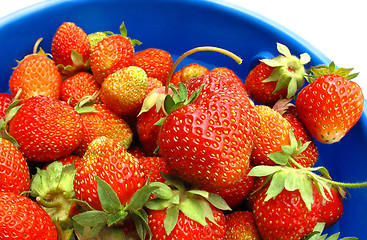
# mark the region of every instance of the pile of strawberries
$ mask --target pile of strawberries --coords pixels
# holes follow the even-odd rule
[[[35,43],[33,53],[18,62],[9,81],[10,94],[0,93],[1,118],[0,161],[0,239],[228,239],[325,239],[321,230],[336,223],[342,217],[346,187],[365,187],[367,183],[349,184],[333,181],[324,167],[312,168],[318,159],[317,141],[326,144],[338,142],[359,119],[363,111],[364,99],[361,88],[351,80],[357,74],[351,74],[352,69],[338,68],[332,63],[328,66],[314,66],[307,71],[304,66],[311,60],[307,52],[298,57],[292,55],[286,46],[276,43],[280,55],[272,59],[262,59],[243,81],[230,69],[219,66],[213,69],[194,63],[177,70],[176,66],[183,58],[198,51],[216,51],[241,62],[237,56],[223,49],[212,47],[202,47],[191,50],[174,62],[169,52],[154,47],[135,52],[135,46],[141,42],[128,37],[123,23],[119,34],[100,32],[88,34],[72,22],[65,22],[57,30],[52,40],[51,55],[39,48],[42,38]],[[332,239],[338,239],[338,232]],[[305,80],[311,82],[306,87]]]

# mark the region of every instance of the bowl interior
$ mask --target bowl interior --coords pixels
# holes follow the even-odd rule
[[[248,10],[235,7],[224,6],[218,3],[210,1],[182,0],[177,1],[161,0],[152,1],[148,0],[83,0],[63,1],[57,0],[43,2],[15,13],[0,20],[0,42],[3,47],[2,56],[0,60],[0,87],[2,92],[9,92],[8,81],[12,72],[12,68],[17,65],[16,60],[20,60],[27,54],[31,53],[33,46],[37,39],[43,36],[43,41],[40,46],[49,53],[52,38],[58,27],[65,21],[73,22],[87,33],[98,31],[110,31],[118,33],[120,24],[125,21],[129,37],[140,40],[143,44],[134,48],[138,51],[150,47],[165,49],[171,53],[174,59],[186,51],[195,47],[211,45],[227,49],[243,58],[243,63],[239,65],[231,59],[218,53],[200,52],[192,55],[177,67],[193,62],[198,62],[210,68],[221,66],[230,68],[243,80],[259,59],[277,56],[276,41],[288,46],[292,53],[297,56],[305,52],[309,53],[312,60],[307,66],[331,62],[328,58],[308,43],[283,27],[270,20]],[[317,143],[320,153],[318,164],[328,168],[332,177],[338,181],[357,182],[367,180],[365,173],[367,166],[367,115],[365,110],[360,120],[344,138],[341,142],[330,145],[324,145]],[[326,231],[332,233],[340,231],[342,237],[351,236],[359,237],[367,236],[366,220],[367,212],[367,189],[351,189],[349,198],[345,200],[345,208],[344,215],[338,223]]]

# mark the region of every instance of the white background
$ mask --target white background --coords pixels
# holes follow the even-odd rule
[[[339,67],[354,68],[356,72],[361,72],[355,80],[362,88],[366,99],[367,95],[367,62],[365,58],[367,57],[367,9],[364,0],[309,0],[305,1],[289,0],[280,0],[276,1],[272,0],[214,0],[226,4],[233,4],[250,10],[260,14],[282,25],[298,35],[307,41],[326,55],[330,59],[336,63]],[[0,12],[0,17],[4,16],[20,9],[45,0],[13,0],[1,5]]]

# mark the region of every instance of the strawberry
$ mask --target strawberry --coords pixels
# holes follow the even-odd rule
[[[179,82],[183,82],[184,83],[193,78],[198,77],[202,75],[207,74],[210,72],[208,68],[197,63],[192,63],[185,66],[175,73],[173,75],[170,81],[173,84],[177,86],[178,86]]]
[[[150,77],[148,75],[148,84],[147,91],[146,95],[147,95],[152,91],[155,89],[159,88],[163,86],[162,82],[156,78]]]
[[[9,81],[9,86],[11,94],[15,96],[21,88],[20,99],[27,99],[33,96],[42,95],[50,97],[54,99],[60,99],[60,88],[62,81],[62,77],[57,68],[53,60],[47,57],[47,55],[42,49],[37,53],[35,52],[41,39],[37,41],[34,48],[35,50],[33,54],[25,56],[23,60],[19,62],[18,66],[14,70]]]
[[[257,115],[245,91],[230,79],[216,74],[210,74],[191,79],[187,84],[187,90],[182,82],[179,87],[180,96],[174,96],[170,99],[182,99],[177,104],[165,109],[168,114],[164,121],[158,138],[159,154],[164,157],[172,173],[192,184],[207,185],[218,187],[226,187],[241,180],[249,166],[249,160],[257,130]],[[200,94],[195,90],[202,86]],[[166,96],[165,107],[170,98]],[[190,96],[189,101],[185,97]],[[177,106],[182,106],[176,110]]]
[[[159,157],[141,157],[140,156],[139,161],[140,162],[142,167],[142,171],[144,174],[146,181],[148,181],[148,176],[149,178],[149,182],[164,182],[165,180],[161,174],[161,173],[168,174],[169,174],[169,169],[166,164],[163,158]]]
[[[91,207],[98,210],[102,210],[101,202],[97,193],[97,184],[95,176],[99,177],[103,180],[107,182],[116,193],[122,204],[127,204],[136,191],[142,187],[144,183],[144,177],[140,169],[140,164],[137,159],[127,152],[120,143],[115,140],[104,137],[98,137],[90,143],[87,151],[77,169],[74,181],[74,189],[76,194],[76,198],[82,201],[86,201]]]
[[[107,108],[105,104],[94,103],[88,107],[95,109],[93,111],[81,112],[80,115],[82,121],[83,131],[84,132],[83,137],[80,143],[74,152],[74,154],[80,157],[84,155],[87,150],[90,143],[95,139],[102,136],[107,137],[118,141],[126,150],[132,142],[133,134],[131,129],[126,122],[126,121]],[[81,109],[77,108],[78,113],[79,112],[86,107],[81,106]]]
[[[223,75],[224,76],[232,78],[237,81],[240,82],[242,82],[238,76],[230,69],[225,67],[217,67],[210,70],[210,73]]]
[[[312,68],[312,70],[315,80],[310,79],[311,83],[301,90],[298,95],[296,101],[296,106],[298,115],[305,126],[314,138],[322,143],[331,144],[340,141],[350,129],[359,119],[362,114],[364,103],[364,97],[360,86],[356,83],[349,80],[356,76],[356,74],[349,74],[353,69],[339,68],[335,70],[335,64],[333,62],[328,66],[320,66]]]
[[[120,27],[121,35],[114,34],[103,39],[99,41],[92,51],[90,55],[90,66],[94,76],[97,82],[101,84],[107,76],[124,67],[131,66],[133,62],[134,52],[134,47],[131,40],[127,38],[127,34],[126,29],[124,23]]]
[[[91,47],[91,52],[95,46],[96,46],[98,42],[105,38],[106,38],[114,34],[111,32],[94,32],[89,34],[88,33],[88,37]]]
[[[142,68],[134,66],[130,66],[122,68],[111,74],[105,79],[101,86],[100,95],[101,101],[107,105],[109,109],[110,109],[117,114],[125,118],[130,117],[135,117],[138,113],[142,105],[147,91],[148,83],[148,78],[146,72]]]
[[[34,239],[57,240],[57,231],[55,226],[45,211],[38,205],[30,199],[24,196],[9,192],[0,192],[0,219],[1,223],[0,230],[0,239],[14,239],[12,240]]]
[[[255,142],[255,144],[251,156],[251,162],[255,165],[272,165],[276,164],[267,156],[270,154],[281,150],[281,146],[290,144],[289,133],[291,126],[287,120],[283,118],[281,114],[275,110],[265,105],[256,105],[255,108],[259,116],[260,120],[260,125],[258,137]]]
[[[51,49],[51,53],[56,64],[62,74],[70,76],[82,70],[87,69],[87,65],[89,60],[90,55],[91,47],[87,34],[83,30],[83,29],[75,25],[75,23],[69,22],[65,22],[60,25],[55,34],[52,40]]]
[[[326,191],[325,194],[327,198],[322,200],[322,203],[320,216],[318,221],[320,222],[324,222],[325,223],[325,227],[327,228],[333,225],[337,222],[338,222],[342,215],[344,210],[343,200],[345,193],[346,193],[344,189],[335,187],[331,187],[330,192]]]
[[[285,98],[290,98],[294,97],[296,93],[303,85],[306,74],[304,65],[310,61],[310,56],[306,53],[301,54],[299,58],[293,56],[285,45],[277,43],[277,49],[282,54],[272,59],[262,59],[260,63],[249,73],[245,81],[245,86],[251,98],[260,104],[269,105],[271,106],[280,99]]]
[[[92,74],[85,72],[79,72],[74,75],[67,78],[62,82],[61,89],[61,99],[69,103],[74,108],[80,100],[85,96],[93,95],[95,93],[100,89],[100,85],[97,83]],[[96,98],[95,102],[100,102],[100,98]]]
[[[25,100],[13,118],[9,121],[9,134],[14,137],[19,145],[19,149],[23,154],[27,160],[42,162],[54,160],[70,154],[76,149],[82,140],[83,132],[81,119],[78,113],[70,106],[65,102],[59,100],[55,100],[49,97],[38,95]]]
[[[28,165],[25,158],[19,150],[9,141],[0,137],[0,191],[15,192],[13,193],[21,194],[21,193],[29,190],[30,184],[30,174]]]
[[[225,240],[247,240],[245,239],[252,240],[261,240],[261,237],[258,231],[253,214],[251,212],[247,211],[236,211],[226,215],[226,233],[224,239]]]
[[[0,119],[5,117],[6,113],[6,111],[9,106],[12,102],[13,100],[13,96],[11,94],[5,93],[0,93]]]
[[[149,48],[135,53],[133,60],[133,65],[141,68],[146,71],[148,77],[156,78],[164,84],[165,84],[168,78],[171,71],[173,65],[173,61],[170,53],[164,50],[156,48]]]

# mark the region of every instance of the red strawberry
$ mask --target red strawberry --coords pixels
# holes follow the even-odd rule
[[[28,166],[26,160],[20,151],[9,141],[5,139],[0,138],[0,191],[15,192],[13,193],[21,194],[21,193],[29,190],[30,184],[30,174]]]
[[[16,139],[19,145],[19,149],[24,155],[27,160],[42,162],[54,160],[70,154],[77,148],[81,141],[83,134],[81,118],[75,110],[65,102],[59,100],[55,100],[49,97],[39,95],[25,100],[13,118],[9,121],[9,134]]]
[[[251,160],[254,165],[276,165],[268,156],[270,154],[281,150],[281,146],[290,144],[289,133],[291,126],[287,120],[281,116],[281,114],[273,109],[265,105],[256,105],[255,108],[259,116],[260,120],[260,125],[258,137],[255,142],[255,144],[251,156]]]
[[[207,74],[210,72],[208,68],[197,63],[192,63],[185,66],[175,73],[173,75],[170,81],[173,84],[177,86],[178,86],[179,82],[183,82],[184,83],[193,78],[198,77],[202,75]]]
[[[163,86],[162,82],[156,78],[153,78],[148,76],[148,86],[146,95],[147,95],[152,91],[155,89],[159,88]]]
[[[133,61],[133,65],[141,68],[145,70],[149,78],[150,77],[156,78],[164,84],[165,84],[168,78],[171,71],[173,65],[173,61],[170,53],[164,50],[155,48],[149,48],[135,53]]]
[[[232,78],[237,81],[242,83],[241,79],[230,69],[225,67],[217,67],[215,68],[211,70],[210,69],[210,73],[223,75],[224,76]]]
[[[57,240],[57,231],[55,226],[45,211],[38,205],[30,199],[24,196],[9,192],[0,192],[0,222],[2,223],[0,226],[0,239],[11,239],[15,240],[34,239]]]
[[[137,159],[127,152],[120,143],[112,139],[109,139],[105,137],[99,137],[92,141],[89,146],[87,151],[77,169],[74,181],[74,187],[77,199],[87,202],[91,207],[98,210],[102,210],[100,199],[98,197],[96,176],[107,182],[116,193],[122,205],[128,203],[135,192],[143,186],[145,180],[140,168],[140,164]]]
[[[104,136],[117,141],[126,149],[132,144],[133,135],[132,131],[127,122],[110,110],[109,110],[105,104],[95,103],[89,106],[95,110],[91,112],[84,112],[80,113],[83,129],[84,134],[81,142],[74,152],[77,156],[82,157],[87,150],[90,143],[96,138]],[[83,107],[80,109],[77,108],[78,113]]]
[[[340,141],[349,130],[359,119],[362,114],[364,103],[364,97],[360,86],[356,83],[349,80],[357,75],[347,75],[353,70],[343,68],[335,69],[334,63],[331,63],[329,67],[320,66],[312,69],[316,79],[310,84],[301,90],[296,99],[296,106],[298,115],[305,126],[314,138],[322,143],[329,144]]]
[[[304,84],[304,78],[306,75],[304,65],[310,61],[310,56],[306,53],[301,54],[300,59],[292,55],[287,47],[277,42],[277,49],[282,54],[272,59],[263,59],[260,64],[255,67],[248,75],[245,81],[246,88],[251,98],[261,104],[268,105],[274,105],[279,99],[286,98],[292,98],[296,93]]]
[[[126,36],[126,29],[123,23],[120,28],[121,32],[121,35],[115,35],[109,36],[101,40],[97,44],[93,49],[90,55],[90,66],[94,76],[99,84],[101,84],[107,76],[124,67],[131,66],[133,62],[134,50],[133,45],[130,40]]]
[[[99,85],[91,74],[86,72],[79,72],[72,76],[67,78],[62,82],[61,89],[61,99],[69,103],[74,108],[80,100],[85,96],[90,96],[96,93],[100,89],[100,85]],[[101,102],[98,96],[95,100],[95,102]]]
[[[328,199],[323,199],[322,202],[321,211],[320,216],[318,221],[320,222],[324,222],[325,224],[325,228],[329,227],[333,225],[337,222],[338,222],[342,215],[344,210],[343,200],[344,196],[341,195],[345,195],[345,190],[341,189],[342,194],[340,192],[337,187],[331,187],[330,190],[330,194],[327,190],[325,193]]]
[[[61,25],[60,25],[54,36],[52,40],[51,51],[55,63],[64,75],[72,75],[78,72],[87,68],[87,62],[88,64],[91,48],[91,46],[89,41],[88,36],[83,30],[83,29],[75,25],[75,23],[69,22],[65,22]]]
[[[219,187],[226,187],[238,181],[242,178],[249,166],[249,158],[257,130],[257,116],[245,91],[234,83],[232,79],[215,74],[211,74],[198,77],[187,82],[187,93],[185,93],[185,85],[181,82],[179,89],[181,96],[191,96],[190,100],[195,100],[186,106],[182,103],[191,101],[183,100],[177,104],[183,106],[173,111],[165,109],[169,114],[163,122],[158,141],[160,155],[164,157],[172,173],[193,184],[206,185],[211,185]],[[193,92],[203,84],[200,94]],[[197,94],[197,99],[191,97]]]
[[[42,49],[39,53],[34,53],[25,57],[14,70],[9,81],[9,87],[12,95],[15,96],[21,88],[22,90],[20,94],[19,99],[27,99],[33,96],[42,95],[50,97],[54,99],[60,99],[60,88],[62,81],[62,77],[57,68],[54,62],[49,58]],[[36,49],[40,41],[36,43],[35,49]]]
[[[0,119],[5,117],[6,113],[6,111],[9,106],[12,102],[13,100],[13,96],[11,94],[5,93],[0,93]]]
[[[134,66],[131,66],[122,68],[111,74],[104,80],[101,86],[100,97],[102,102],[105,103],[108,107],[110,109],[118,115],[127,118],[136,117],[143,103],[144,99],[146,95],[148,84],[148,78],[146,72],[142,68]]]
[[[166,164],[163,158],[159,157],[141,157],[140,156],[139,161],[140,162],[142,167],[142,171],[144,174],[146,181],[148,181],[148,176],[150,177],[148,182],[164,182],[165,180],[161,174],[161,172],[165,174],[169,174],[169,169]]]
[[[261,240],[261,237],[258,231],[253,214],[251,212],[247,211],[236,211],[226,215],[226,233],[224,239],[225,240]]]

